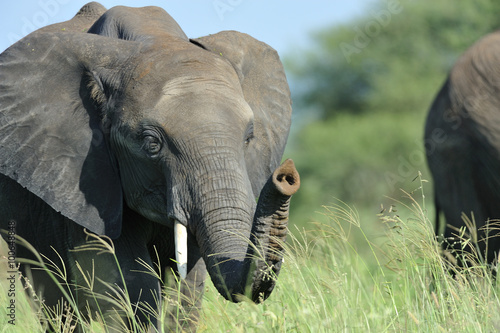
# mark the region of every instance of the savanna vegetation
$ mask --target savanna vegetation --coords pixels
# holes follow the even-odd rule
[[[434,236],[433,223],[432,184],[426,167],[422,137],[427,109],[457,57],[481,36],[500,27],[500,3],[490,0],[444,0],[440,1],[378,0],[363,15],[341,26],[336,25],[314,33],[312,47],[284,55],[294,98],[294,125],[285,156],[293,158],[301,175],[301,190],[293,197],[290,225],[291,235],[287,243],[287,256],[275,291],[263,305],[256,305],[245,302],[237,304],[226,303],[208,281],[199,332],[492,332],[500,330],[500,300],[498,296],[498,280],[491,279],[491,270],[480,263],[474,263],[468,269],[450,274],[455,268],[441,261],[440,247]],[[48,316],[43,307],[31,308],[23,295],[17,298],[16,326],[6,325],[8,308],[0,307],[0,332],[35,332],[43,330],[38,318]],[[8,286],[0,268],[0,304],[8,304]],[[62,310],[44,324],[59,329],[58,320],[66,315],[81,316]],[[90,331],[104,331],[99,320],[83,326]],[[132,313],[135,309],[125,302],[122,306]],[[464,244],[471,245],[463,230]],[[71,333],[71,326],[60,330]],[[17,292],[24,290],[18,281]],[[175,295],[175,288],[168,291]]]
[[[299,224],[318,217],[314,210],[336,198],[356,207],[363,217],[369,218],[378,212],[381,203],[387,203],[383,196],[398,197],[400,188],[410,189],[414,178],[420,170],[426,179],[430,178],[426,168],[423,143],[423,129],[428,108],[444,81],[448,72],[460,54],[483,35],[500,27],[500,3],[489,0],[472,1],[458,0],[433,1],[381,0],[374,2],[365,15],[341,26],[336,25],[312,34],[313,44],[310,49],[296,51],[286,56],[286,65],[293,87],[295,126],[286,154],[294,159],[302,179],[301,191],[294,196],[292,216],[294,221]],[[428,202],[432,203],[432,186],[427,186]]]
[[[432,223],[426,216],[426,208],[422,200],[422,189],[412,196],[407,193],[383,213],[378,214],[379,223],[384,227],[376,242],[364,227],[357,211],[343,203],[337,202],[323,208],[325,222],[312,224],[307,230],[296,231],[287,242],[285,261],[275,292],[267,301],[260,305],[247,302],[232,304],[222,299],[209,280],[206,290],[199,332],[495,332],[500,329],[498,287],[498,280],[492,279],[490,268],[475,262],[466,270],[456,271],[454,266],[443,263],[439,245],[435,240]],[[47,328],[60,332],[74,332],[75,326],[62,324],[67,317],[72,317],[83,326],[86,332],[107,332],[101,318],[88,322],[84,313],[73,312],[67,307],[61,307],[54,312],[41,306],[31,307],[20,281],[16,281],[16,326],[6,324],[6,306],[0,310],[1,332],[43,332]],[[127,303],[124,290],[116,290],[116,294],[103,295],[113,299],[120,308],[131,316],[139,308]],[[174,307],[179,301],[177,288],[165,286],[165,291],[170,297],[169,305]],[[8,304],[9,284],[1,283],[0,304]],[[133,319],[130,323],[134,332],[146,332]],[[112,251],[107,243],[103,242],[103,251]],[[352,241],[353,234],[357,234],[356,243]],[[173,310],[174,317],[183,315]],[[2,279],[6,280],[5,274],[0,274]],[[75,301],[68,295],[70,302]]]

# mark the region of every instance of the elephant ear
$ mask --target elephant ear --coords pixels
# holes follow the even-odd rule
[[[61,214],[97,234],[105,234],[115,239],[121,232],[122,197],[121,182],[106,140],[108,131],[104,125],[97,103],[90,98],[92,91],[88,85],[103,86],[105,80],[98,80],[98,71],[113,67],[103,62],[117,63],[119,57],[125,54],[123,46],[125,42],[89,34],[68,32],[52,33],[36,31],[9,48],[0,55],[0,173],[8,176],[36,195]]]
[[[249,175],[252,182],[253,191],[256,197],[260,194],[262,187],[272,173],[280,164],[291,124],[291,114],[292,110],[290,92],[282,64],[276,51],[268,45],[255,39],[249,35],[233,31],[224,31],[216,34],[191,40],[194,43],[226,59],[231,63],[239,77],[245,99],[253,111],[254,115],[254,138],[250,141],[247,153],[245,158]]]

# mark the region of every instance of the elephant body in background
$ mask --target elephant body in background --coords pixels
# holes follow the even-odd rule
[[[477,237],[472,237],[474,247],[477,243],[481,256],[489,263],[496,263],[500,249],[500,240],[497,229],[494,225],[495,220],[500,219],[500,33],[496,32],[484,37],[463,54],[454,66],[447,80],[430,108],[425,129],[425,143],[428,162],[434,181],[434,189],[436,209],[436,233],[440,233],[439,214],[443,212],[448,225],[444,230],[444,248],[459,250],[461,245],[456,242],[459,228],[466,226],[467,219],[475,224],[476,228],[468,232],[473,235],[477,232]]]
[[[287,139],[291,118],[291,101],[287,82],[279,57],[273,49],[247,35],[231,31],[191,40],[165,11],[156,7],[133,8],[117,7],[107,10],[97,3],[88,3],[72,20],[43,28],[27,36],[0,55],[0,229],[14,228],[16,234],[26,240],[51,261],[65,267],[64,282],[90,288],[98,294],[113,294],[110,285],[126,290],[132,304],[139,304],[136,316],[141,323],[156,326],[162,296],[159,279],[165,279],[170,271],[182,279],[183,306],[191,325],[196,322],[207,271],[220,294],[236,303],[244,294],[256,302],[264,301],[273,290],[281,265],[287,228],[289,199],[300,185],[299,176],[290,159],[279,165]],[[100,311],[118,331],[120,325],[113,324],[117,308],[112,302],[93,298],[82,288],[75,288],[76,300],[81,310],[90,309],[90,315]],[[46,304],[55,305],[61,296],[56,285],[43,271],[31,269],[35,290],[43,294]],[[96,249],[95,235],[100,235],[109,248],[108,253]],[[34,259],[33,255],[19,243],[17,257]],[[22,269],[27,272],[31,265],[23,265]]]

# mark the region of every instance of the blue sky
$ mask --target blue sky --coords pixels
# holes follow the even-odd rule
[[[129,0],[104,0],[100,3],[108,8],[118,5],[124,5],[138,7],[149,5],[159,6],[165,9],[180,25],[189,37],[197,37],[214,33],[223,30],[236,30],[247,33],[258,39],[271,45],[282,55],[294,49],[307,47],[310,33],[323,27],[343,23],[361,14],[368,9],[373,0],[331,0],[327,1],[311,0],[306,1],[290,0],[285,1],[253,0],[196,0],[190,1],[168,0],[133,1]],[[2,1],[0,8],[0,53],[19,38],[40,27],[49,24],[64,21],[71,18],[87,1],[81,0],[20,0],[16,1]]]

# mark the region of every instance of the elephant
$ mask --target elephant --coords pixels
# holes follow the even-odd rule
[[[443,246],[446,253],[455,252],[450,258],[460,266],[467,264],[469,254],[479,255],[475,259],[490,264],[497,264],[500,247],[500,239],[495,224],[500,217],[500,94],[500,32],[494,32],[485,36],[468,49],[455,63],[444,84],[431,105],[426,121],[424,139],[428,165],[433,178],[436,213],[436,235],[441,235],[443,227],[438,220],[443,212],[447,225],[444,229]],[[462,252],[459,240],[461,228],[465,228],[472,241],[469,248]]]
[[[16,256],[23,259],[21,271],[30,276],[34,289],[42,294],[46,305],[55,306],[65,292],[74,296],[76,306],[88,317],[100,312],[110,329],[123,330],[119,321],[131,322],[109,298],[89,296],[89,287],[96,294],[117,296],[113,286],[125,293],[136,312],[134,317],[139,324],[157,328],[163,325],[156,314],[162,312],[162,278],[180,280],[182,318],[170,324],[183,329],[196,329],[207,272],[219,294],[231,302],[249,299],[258,304],[266,300],[274,289],[282,265],[291,196],[300,188],[300,177],[291,159],[281,162],[291,123],[291,97],[285,73],[277,52],[268,45],[240,32],[228,31],[190,40],[167,12],[157,7],[132,8],[119,6],[107,10],[100,4],[93,2],[85,5],[71,20],[39,29],[8,48],[0,56],[0,229],[12,231],[2,236],[7,240],[15,233],[17,241]],[[22,245],[24,240],[45,257],[46,265],[57,264],[64,267],[56,283],[46,272],[33,267],[34,254]],[[69,288],[58,288],[66,281]]]

